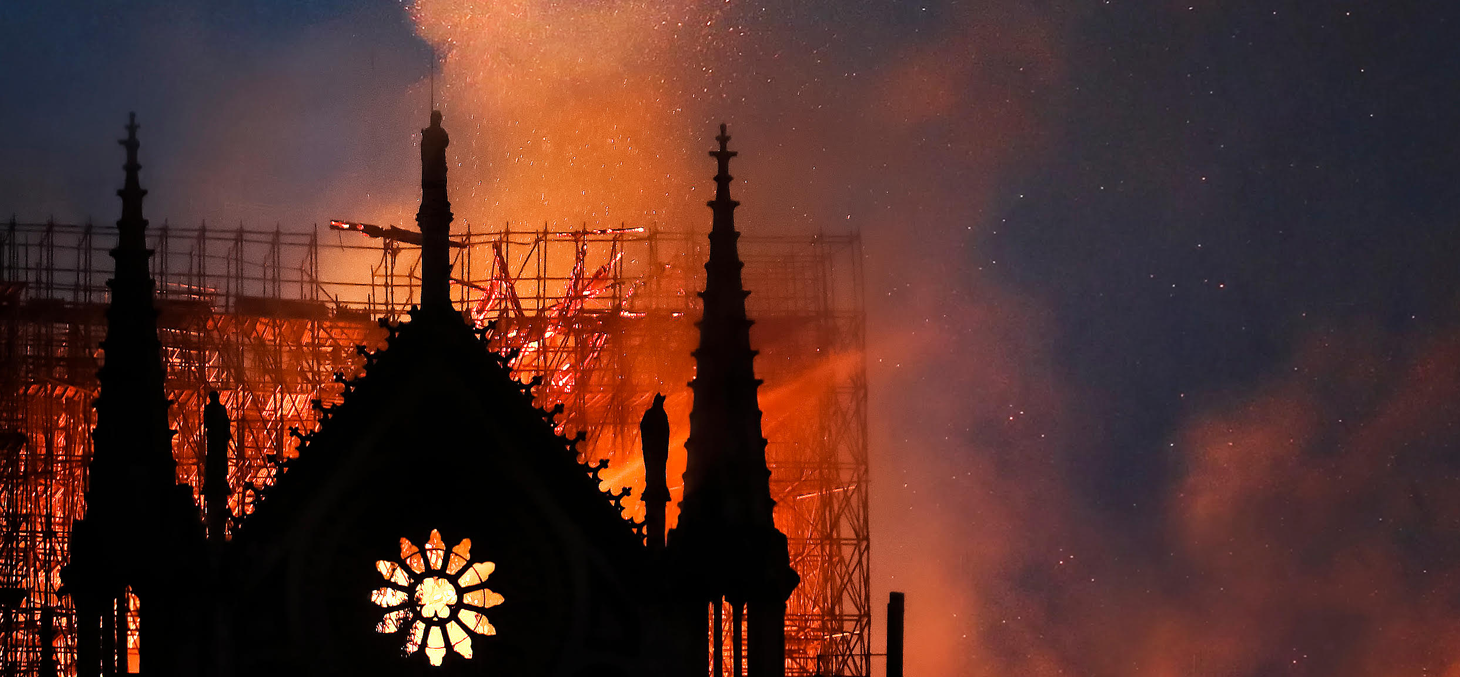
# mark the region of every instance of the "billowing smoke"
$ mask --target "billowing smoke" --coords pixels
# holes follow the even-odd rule
[[[1071,320],[1070,306],[1034,293],[987,242],[1001,232],[1031,173],[1067,138],[1085,133],[1088,112],[1073,106],[1072,40],[1140,43],[1084,3],[744,2],[719,0],[422,0],[353,11],[268,15],[237,4],[144,3],[114,18],[60,2],[74,41],[103,40],[116,55],[74,75],[75,90],[50,89],[65,43],[20,50],[5,87],[44,112],[2,111],[3,126],[44,132],[3,142],[17,160],[0,169],[3,204],[25,218],[114,218],[115,138],[128,107],[141,113],[150,215],[188,224],[202,218],[299,228],[337,217],[408,226],[416,208],[414,137],[434,97],[452,137],[452,199],[458,222],[484,229],[506,222],[707,227],[712,138],[721,120],[731,127],[740,228],[758,234],[859,229],[866,240],[877,650],[881,650],[881,601],[888,589],[908,592],[908,675],[1460,675],[1457,417],[1460,397],[1460,336],[1449,330],[1397,333],[1388,328],[1311,329],[1267,364],[1183,405],[1163,440],[1128,453],[1159,458],[1165,471],[1111,482],[1111,429],[1145,414],[1070,374],[1067,337],[1109,333]],[[1203,199],[1172,170],[1182,149],[1143,138],[1116,140],[1140,173],[1157,174],[1185,199]],[[1134,74],[1094,96],[1130,113],[1133,127],[1169,114],[1135,96]],[[1181,3],[1155,28],[1197,37],[1205,16]],[[1045,241],[1087,274],[1079,249],[1111,233],[1095,232],[1085,242]],[[55,19],[36,10],[20,17],[39,25]],[[1108,488],[1144,485],[1129,497]]]
[[[1059,452],[1062,390],[1039,365],[1037,308],[1014,294],[977,291],[985,277],[969,263],[968,248],[986,226],[981,215],[1007,163],[1040,151],[1045,128],[1028,88],[1054,87],[1061,78],[1053,27],[1040,15],[989,7],[951,11],[932,23],[915,8],[759,5],[691,0],[668,3],[421,0],[410,8],[421,33],[442,55],[436,91],[462,165],[453,167],[453,210],[474,222],[656,223],[670,228],[705,228],[712,162],[705,156],[719,121],[727,122],[740,156],[733,165],[741,229],[754,234],[862,231],[868,246],[869,357],[873,390],[874,574],[877,600],[890,588],[909,592],[909,671],[918,674],[954,674],[1033,665],[1012,659],[1019,651],[1036,651],[1054,666],[1061,658],[1039,635],[1046,622],[1001,581],[1009,569],[1080,544],[1061,540],[1067,512],[1058,470],[1045,460]],[[942,480],[953,475],[981,489],[944,492]],[[824,14],[859,11],[856,21],[828,25]],[[902,23],[906,33],[889,45],[881,30]],[[991,428],[997,437],[973,439]]]
[[[1460,621],[1454,613],[1460,590],[1453,573],[1460,560],[1460,546],[1454,535],[1460,509],[1454,489],[1457,469],[1455,420],[1460,411],[1460,342],[1452,332],[1404,341],[1374,333],[1334,331],[1310,338],[1284,372],[1271,376],[1255,390],[1194,418],[1173,442],[1187,465],[1169,511],[1172,557],[1195,583],[1175,590],[1161,619],[1165,645],[1153,666],[1173,672],[1190,659],[1200,661],[1210,674],[1255,674],[1281,666],[1297,675],[1452,674],[1460,668]]]
[[[1151,516],[1154,528],[1145,531],[1080,498],[1081,475],[1089,466],[1066,451],[1089,448],[1075,431],[1098,428],[1096,422],[1071,413],[1090,403],[1038,375],[1047,356],[1014,337],[976,329],[923,339],[943,350],[962,345],[981,358],[959,372],[971,385],[964,401],[926,401],[916,423],[930,427],[959,416],[967,425],[940,449],[966,448],[953,459],[918,458],[904,462],[907,503],[878,522],[911,525],[879,539],[894,588],[908,589],[920,613],[910,616],[909,662],[933,674],[1375,675],[1455,673],[1459,668],[1456,567],[1460,554],[1454,535],[1460,509],[1455,497],[1457,432],[1453,423],[1460,412],[1460,337],[1452,333],[1406,339],[1376,331],[1326,331],[1309,337],[1290,361],[1251,388],[1233,392],[1192,411],[1166,446],[1179,469],[1160,503],[1135,508]],[[971,326],[1009,326],[1007,312],[979,313],[994,299],[961,307]],[[911,435],[904,443],[938,448],[939,439]],[[1041,328],[1021,321],[1017,333]]]

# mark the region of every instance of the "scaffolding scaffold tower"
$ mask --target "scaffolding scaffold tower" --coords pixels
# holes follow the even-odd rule
[[[357,347],[377,348],[385,337],[378,321],[400,319],[418,298],[419,256],[407,242],[338,231],[163,226],[149,233],[169,394],[179,477],[198,493],[203,452],[202,411],[208,390],[218,390],[236,425],[229,477],[234,513],[246,519],[253,498],[296,451],[291,429],[312,430],[322,406],[340,396],[335,374],[353,375],[364,361]],[[520,379],[542,378],[541,405],[563,404],[562,432],[585,434],[584,460],[608,459],[607,486],[635,489],[624,505],[629,517],[643,516],[637,422],[656,392],[667,394],[679,454],[687,430],[688,392],[706,245],[703,235],[645,227],[591,228],[508,224],[492,231],[457,233],[453,273],[456,306],[480,325],[496,322],[495,347],[518,351],[513,365]],[[790,537],[792,564],[803,577],[787,611],[787,670],[790,675],[868,675],[870,667],[870,597],[865,370],[860,238],[854,234],[744,238],[741,243],[757,359],[777,524]],[[51,223],[25,224],[0,222],[0,489],[0,671],[8,675],[40,675],[44,664],[73,675],[73,615],[59,582],[71,520],[81,515],[106,308],[113,229]]]

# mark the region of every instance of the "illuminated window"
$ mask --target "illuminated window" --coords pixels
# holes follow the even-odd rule
[[[495,635],[497,631],[486,618],[485,611],[503,602],[503,596],[485,587],[486,580],[495,569],[493,562],[471,562],[469,539],[464,539],[448,552],[438,530],[433,530],[422,549],[403,537],[400,541],[399,560],[381,560],[375,564],[386,583],[371,594],[372,602],[385,609],[384,616],[374,629],[381,634],[402,634],[404,654],[410,655],[422,650],[432,666],[440,666],[448,647],[464,658],[472,658],[472,637]]]

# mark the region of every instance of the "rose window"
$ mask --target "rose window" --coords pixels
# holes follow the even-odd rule
[[[401,538],[399,561],[380,560],[376,566],[386,583],[371,594],[372,601],[386,610],[375,631],[384,634],[404,633],[403,651],[408,656],[423,649],[431,665],[440,666],[448,647],[464,658],[472,658],[472,637],[495,635],[497,631],[486,618],[485,611],[503,602],[503,596],[485,587],[485,581],[496,568],[493,562],[470,562],[470,539],[464,539],[448,552],[438,530],[433,530],[423,549]]]

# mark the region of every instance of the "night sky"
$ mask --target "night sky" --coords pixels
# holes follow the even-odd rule
[[[719,120],[731,124],[742,230],[754,233],[861,230],[865,240],[872,428],[874,592],[908,592],[909,675],[1460,675],[1460,428],[1460,4],[1441,2],[1126,1],[942,2],[675,0],[342,2],[143,0],[129,3],[9,2],[1,5],[0,212],[25,221],[114,221],[125,113],[138,111],[150,219],[303,228],[340,216],[409,225],[418,199],[415,136],[426,120],[434,61],[437,99],[452,137],[452,202],[459,221],[653,222],[707,228],[711,137]]]

